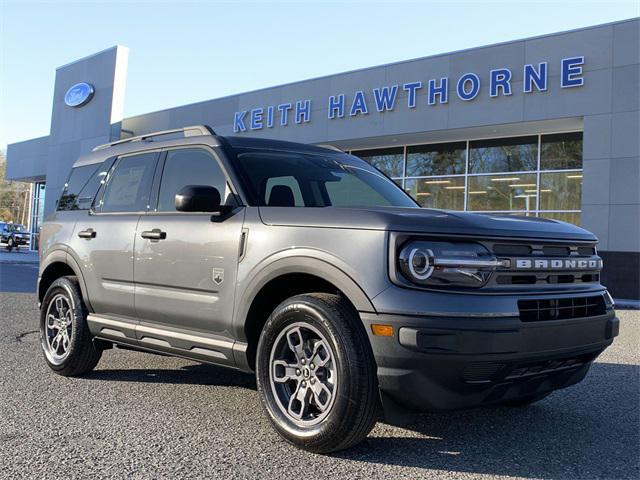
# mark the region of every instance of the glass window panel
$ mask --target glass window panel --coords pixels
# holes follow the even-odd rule
[[[205,150],[197,148],[193,149],[178,149],[168,151],[164,166],[159,194],[157,210],[163,212],[175,212],[175,196],[184,187],[190,185],[202,185],[216,187],[221,197],[221,203],[225,204],[230,192],[226,185],[225,176],[215,158]]]
[[[469,173],[485,173],[502,172],[525,171],[535,170],[537,167],[537,154],[538,136],[530,136],[528,137],[519,137],[474,141],[470,142]]]
[[[524,174],[514,175],[501,175],[475,176],[469,177],[467,208],[471,211],[493,211],[498,210],[507,211],[511,210],[531,211],[536,209],[536,191],[537,183],[536,174]]]
[[[145,153],[122,158],[116,167],[105,189],[105,193],[102,202],[102,212],[137,212],[146,210],[149,200],[152,179],[155,168],[157,153]]]
[[[352,151],[352,154],[366,161],[383,172],[386,175],[390,177],[401,177],[404,175],[403,168],[403,160],[404,154],[402,146],[395,148],[391,148],[370,150]]]
[[[541,217],[558,220],[565,222],[571,223],[580,226],[581,224],[581,212],[542,212],[538,215]]]
[[[84,166],[73,168],[68,179],[63,188],[63,192],[58,202],[58,210],[69,210],[77,208],[76,201],[79,193],[98,169],[101,164],[92,164]]]
[[[582,154],[583,136],[582,132],[575,132],[573,133],[568,133],[548,135],[543,135],[541,139],[541,170],[566,169],[582,168]]]
[[[541,173],[540,178],[540,210],[580,210],[581,206],[582,176],[582,170],[575,172]]]
[[[270,205],[271,194],[274,187],[279,186],[284,186],[290,188],[294,201],[293,206],[300,207],[304,207],[305,205],[298,181],[292,176],[283,176],[279,177],[272,177],[267,180],[265,188],[265,192],[264,205]]]
[[[455,143],[447,143],[415,146],[407,147],[407,177],[418,176],[465,174],[466,150],[466,142],[457,142]]]
[[[429,179],[406,179],[406,191],[423,207],[456,210],[464,210],[464,198],[465,186],[464,177],[441,177]]]

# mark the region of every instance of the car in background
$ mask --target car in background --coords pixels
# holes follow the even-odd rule
[[[18,250],[20,246],[24,246],[29,245],[30,235],[25,226],[20,224],[6,223],[0,223],[0,242],[6,244],[6,248],[9,252],[14,249]]]

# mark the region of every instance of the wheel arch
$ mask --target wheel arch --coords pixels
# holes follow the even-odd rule
[[[234,327],[238,341],[234,351],[234,356],[239,367],[245,370],[253,370],[257,345],[262,329],[272,311],[284,300],[298,294],[319,292],[340,294],[349,301],[356,311],[375,312],[372,302],[355,280],[345,272],[333,264],[321,259],[307,256],[295,256],[276,260],[263,268],[254,276],[244,290],[237,305]]]
[[[83,299],[89,311],[92,311],[90,304],[84,279],[79,265],[75,259],[65,251],[61,250],[55,250],[48,255],[44,263],[41,267],[41,272],[39,276],[37,289],[38,297],[38,301],[41,302],[48,289],[53,282],[60,277],[72,275],[77,277]]]

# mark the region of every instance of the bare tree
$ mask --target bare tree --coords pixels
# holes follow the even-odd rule
[[[6,160],[5,153],[0,150],[0,221],[26,224],[28,219],[28,215],[30,192],[30,184],[22,182],[12,182],[6,180]]]

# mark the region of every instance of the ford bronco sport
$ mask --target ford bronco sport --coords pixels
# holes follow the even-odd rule
[[[329,148],[255,138],[218,136],[207,127],[198,126],[126,139],[99,147],[76,161],[56,209],[41,229],[39,286],[41,345],[50,369],[66,377],[87,374],[97,365],[103,351],[113,345],[171,355],[256,373],[258,390],[265,410],[277,431],[289,442],[317,453],[345,449],[365,438],[381,413],[455,409],[491,404],[526,405],[582,380],[593,362],[619,332],[611,297],[598,279],[602,264],[597,254],[595,236],[577,226],[546,219],[422,209],[400,188],[365,161]]]

